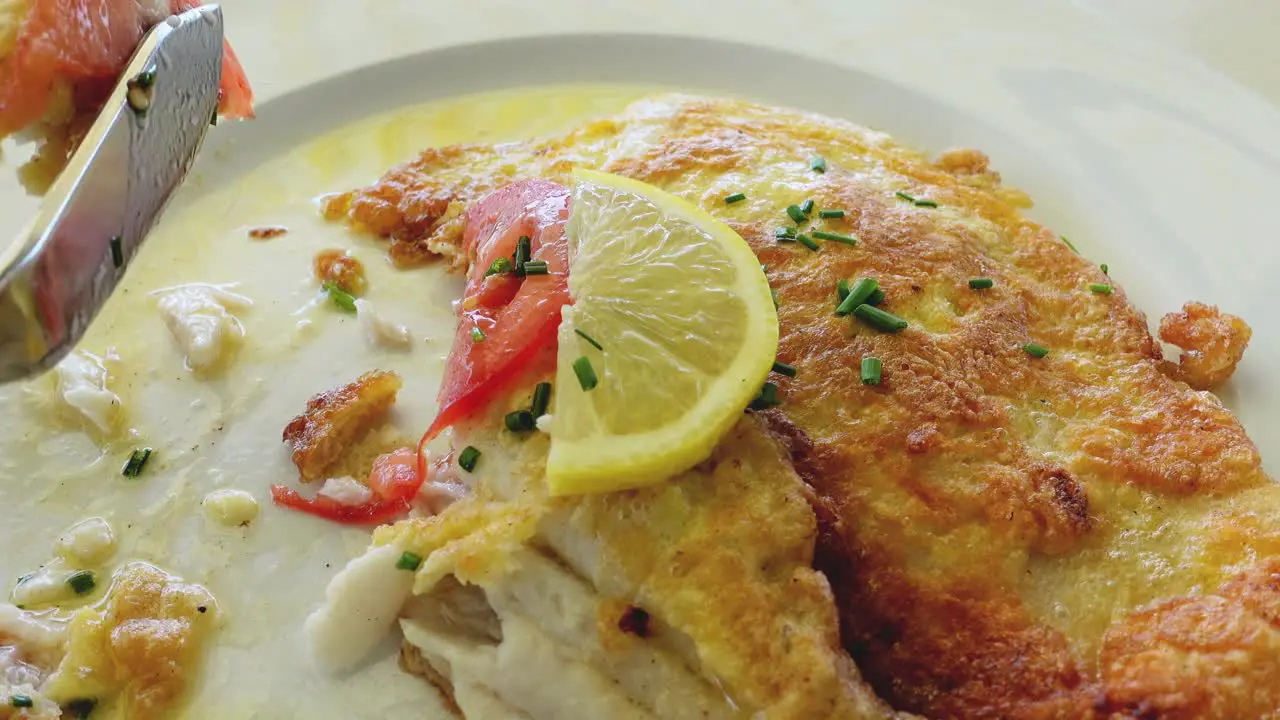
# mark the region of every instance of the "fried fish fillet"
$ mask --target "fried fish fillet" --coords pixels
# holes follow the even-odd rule
[[[651,716],[672,718],[649,683],[666,683],[709,716],[761,713],[771,718],[876,717],[896,709],[935,718],[1280,718],[1280,493],[1240,424],[1214,396],[1187,386],[1225,380],[1249,339],[1244,322],[1200,305],[1166,321],[1163,336],[1185,349],[1183,368],[1165,362],[1143,316],[1110,281],[1103,271],[1020,211],[1026,197],[1002,186],[980,152],[955,150],[932,162],[877,132],[826,117],[725,100],[664,95],[551,140],[429,150],[372,186],[330,198],[325,214],[390,239],[393,259],[408,265],[441,254],[460,267],[470,260],[457,246],[466,204],[515,178],[539,176],[562,181],[576,164],[638,178],[681,196],[728,222],[756,251],[779,298],[780,359],[798,368],[796,378],[780,378],[782,406],[746,416],[704,466],[651,490],[549,501],[539,464],[544,440],[519,441],[501,431],[501,412],[458,429],[457,443],[481,447],[492,471],[476,473],[475,496],[435,518],[406,521],[375,536],[425,555],[405,632],[469,717],[486,717],[493,701],[526,717],[588,717],[550,702],[505,673],[477,683],[466,667],[500,668],[504,652],[537,666],[537,638],[553,638],[546,652],[594,679],[576,687],[596,699],[613,692]],[[566,597],[570,586],[587,607],[641,607],[657,631],[650,637],[615,643],[599,627],[565,619],[546,596]],[[886,309],[910,321],[909,329],[890,335],[833,313],[838,280],[878,279]],[[807,200],[846,215],[812,222],[813,228],[857,237],[855,246],[828,242],[817,251],[774,240],[787,206]],[[635,643],[671,676],[636,671],[624,655]],[[862,357],[883,361],[879,386],[859,381]],[[473,589],[464,604],[491,616],[457,614],[456,586]],[[978,276],[994,281],[988,290],[968,286]],[[748,199],[727,205],[722,198],[738,191]],[[859,672],[885,704],[860,685]]]

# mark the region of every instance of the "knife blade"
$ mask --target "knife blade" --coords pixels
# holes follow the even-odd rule
[[[123,276],[129,264],[192,165],[216,111],[223,49],[223,24],[220,8],[210,4],[170,17],[147,33],[97,119],[42,203],[37,215],[0,260],[0,383],[30,377],[52,367],[75,346]]]

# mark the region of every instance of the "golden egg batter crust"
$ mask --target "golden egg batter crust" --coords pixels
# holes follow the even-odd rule
[[[1002,186],[981,152],[952,150],[934,163],[879,133],[829,118],[725,100],[662,96],[552,140],[491,147],[462,146],[429,151],[372,186],[334,198],[325,212],[392,240],[391,255],[401,262],[445,254],[462,263],[455,248],[462,208],[483,192],[519,176],[563,178],[575,163],[634,177],[684,197],[730,223],[756,250],[779,299],[780,359],[798,368],[796,378],[776,377],[784,404],[762,415],[810,488],[818,525],[815,564],[832,583],[844,646],[877,692],[897,708],[936,718],[1188,718],[1280,716],[1280,489],[1261,469],[1258,453],[1235,417],[1214,396],[1193,390],[1228,378],[1249,337],[1243,321],[1196,304],[1162,325],[1161,336],[1189,351],[1180,368],[1163,364],[1160,346],[1119,285],[1108,295],[1088,286],[1115,282],[1052,231],[1024,217],[1025,195]],[[874,277],[887,295],[883,308],[909,320],[908,329],[891,335],[834,313],[838,280]],[[774,239],[774,229],[791,224],[783,209],[806,200],[845,212],[843,219],[812,219],[805,228],[857,236],[857,246],[825,241],[818,252]],[[860,362],[871,355],[883,361],[883,381],[876,387],[860,382]],[[991,289],[972,290],[969,278],[992,278]],[[1023,349],[1030,342],[1049,349],[1040,359]],[[811,169],[812,155],[825,157],[826,172]],[[748,199],[727,205],[722,198],[738,191]],[[771,542],[765,525],[757,542]]]

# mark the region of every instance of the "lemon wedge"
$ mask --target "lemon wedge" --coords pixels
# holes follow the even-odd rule
[[[547,472],[552,495],[600,493],[655,484],[704,460],[760,390],[775,358],[778,341],[777,315],[762,267],[747,243],[728,226],[688,202],[645,183],[606,173],[576,170],[567,232],[571,263],[569,290],[573,305],[565,305],[558,337],[555,408],[549,429],[551,440]]]

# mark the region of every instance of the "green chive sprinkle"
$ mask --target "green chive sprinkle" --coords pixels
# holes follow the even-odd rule
[[[796,232],[794,228],[784,227],[780,227],[775,230],[775,241],[780,242],[794,242],[796,239]]]
[[[775,361],[772,367],[772,371],[788,377],[796,378],[797,371],[794,366],[779,361]]]
[[[900,191],[896,191],[895,194],[898,198],[905,200],[914,204],[916,202],[916,198],[904,192]]]
[[[865,385],[879,385],[881,380],[882,370],[882,361],[876,357],[864,357],[861,362],[861,382]]]
[[[523,275],[525,271],[524,266],[531,258],[531,239],[527,236],[520,236],[513,257],[514,270],[517,275]]]
[[[111,237],[109,241],[111,255],[114,267],[118,268],[122,266],[124,262],[122,244],[122,237],[118,235]]]
[[[841,209],[824,209],[819,211],[820,218],[827,219],[840,219],[845,217],[845,211]]]
[[[906,328],[909,324],[906,320],[893,314],[867,304],[861,304],[854,308],[853,313],[857,318],[883,332],[894,333]]]
[[[97,700],[90,698],[78,698],[72,700],[66,704],[66,710],[73,714],[76,719],[85,720],[90,717],[97,705]]]
[[[1060,236],[1060,238],[1065,245],[1075,253],[1079,255],[1079,251],[1073,243],[1064,235]]]
[[[75,573],[68,577],[66,581],[67,585],[74,591],[76,595],[84,595],[92,592],[96,585],[96,582],[92,571],[83,570]]]
[[[815,231],[810,234],[815,238],[843,243],[849,245],[857,245],[858,239],[853,236],[823,231]]]
[[[761,410],[770,408],[781,404],[781,400],[777,396],[778,387],[775,383],[769,382],[764,383],[760,392],[749,404],[749,408],[755,410]]]
[[[468,472],[472,472],[476,466],[477,462],[481,455],[481,451],[473,446],[467,446],[461,452],[458,459],[458,463],[459,467]]]
[[[132,451],[130,457],[122,469],[122,474],[124,477],[135,478],[139,476],[153,453],[152,448],[140,448]]]
[[[825,173],[827,168],[827,164],[824,158],[818,155],[815,155],[811,157],[809,162],[811,170],[820,173]]]
[[[485,277],[500,274],[505,274],[511,272],[514,268],[512,261],[505,257],[494,260],[484,274]]]
[[[10,705],[15,708],[30,708],[34,706],[34,702],[29,696],[23,695],[13,695],[10,699]]]
[[[404,551],[396,563],[396,568],[401,570],[412,571],[416,571],[421,566],[423,559],[420,555],[409,551]]]
[[[583,339],[598,350],[603,352],[604,350],[603,346],[592,337],[582,330],[575,327],[574,332]]]
[[[874,306],[880,306],[885,300],[885,294],[882,289],[878,289],[866,300],[866,304]]]
[[[1109,269],[1108,264],[1104,263],[1099,266],[1101,270],[1104,274],[1109,275]]]
[[[980,290],[993,288],[994,282],[991,278],[983,277],[979,277],[968,280],[968,285],[971,289]]]
[[[800,206],[801,211],[806,218],[811,214],[815,207],[815,203],[813,199],[808,199]]]
[[[530,411],[536,420],[546,414],[550,404],[552,385],[548,382],[541,382],[536,385],[533,394]]]
[[[470,332],[471,338],[474,343],[478,343],[483,342],[486,338],[485,333],[478,327],[473,327]]]
[[[1028,343],[1023,346],[1023,350],[1034,358],[1043,358],[1049,353],[1049,349],[1034,343]]]
[[[548,275],[548,264],[544,261],[530,261],[525,263],[524,268],[525,275]]]
[[[849,294],[836,309],[836,315],[847,315],[853,312],[858,307],[864,304],[867,300],[878,288],[878,282],[872,278],[861,278],[852,288]]]
[[[583,391],[589,391],[595,388],[598,384],[598,378],[590,361],[587,357],[583,356],[574,361],[572,365],[575,374]]]
[[[933,208],[937,208],[938,206],[937,202],[932,200],[924,199],[914,201],[914,205],[918,207]]]
[[[819,251],[819,245],[808,235],[801,233],[796,236],[796,241],[807,248],[813,251]]]
[[[724,199],[725,204],[732,204],[743,201],[748,197],[743,193],[739,192],[728,195]]]
[[[1105,295],[1110,295],[1113,291],[1113,286],[1109,284],[1097,283],[1093,283],[1088,286],[1093,293]]]
[[[534,430],[536,427],[535,419],[532,413],[527,410],[519,410],[506,414],[504,421],[507,429],[513,432],[526,432]]]
[[[347,312],[356,312],[355,297],[341,289],[336,283],[330,281],[323,284],[322,289],[328,296],[334,305]]]
[[[837,288],[838,304],[846,299],[850,293],[850,285],[848,279],[840,279],[837,284]]]
[[[771,296],[775,310],[779,308],[779,304],[778,295],[776,289],[770,288]]]
[[[795,223],[799,224],[805,222],[807,218],[801,209],[799,205],[793,205],[786,207],[786,213]]]

